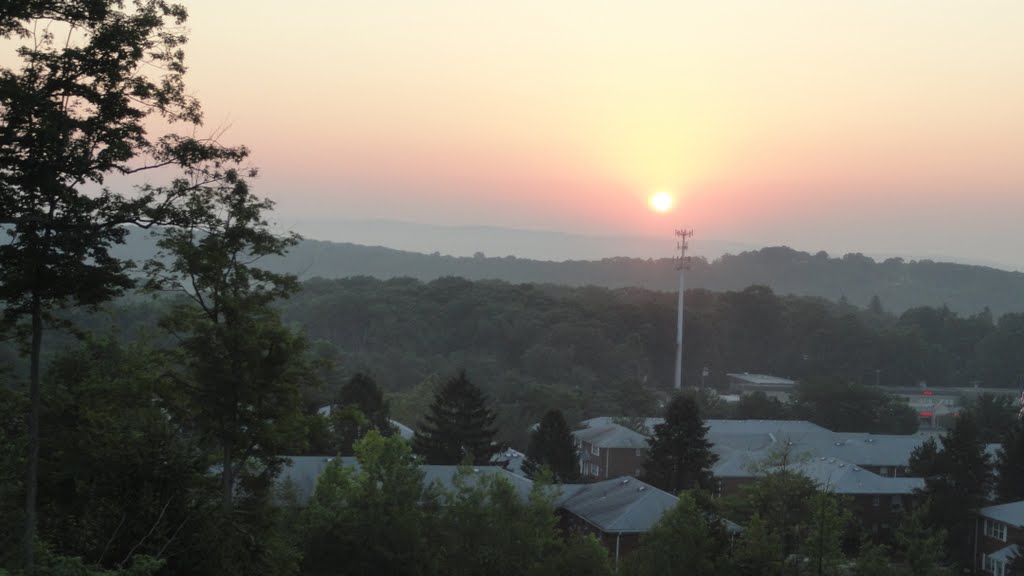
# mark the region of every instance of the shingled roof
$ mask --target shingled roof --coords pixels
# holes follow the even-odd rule
[[[1019,528],[1024,528],[1024,500],[1013,502],[990,506],[981,509],[979,512],[981,516],[1001,522]]]
[[[575,438],[589,443],[600,448],[629,448],[634,449],[641,448],[645,449],[648,447],[647,436],[624,426],[612,423],[589,427],[572,432]]]
[[[623,477],[590,484],[566,485],[561,487],[561,494],[556,500],[556,506],[573,514],[606,533],[645,533],[660,520],[664,513],[676,504],[677,497],[631,477]]]

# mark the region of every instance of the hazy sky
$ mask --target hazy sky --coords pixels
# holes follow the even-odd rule
[[[695,251],[702,237],[755,245],[787,244],[800,249],[967,258],[1023,269],[1021,220],[1024,208],[1024,3],[1019,0],[762,0],[666,1],[534,0],[326,1],[191,0],[190,83],[206,109],[207,130],[230,124],[225,140],[251,145],[262,174],[256,190],[277,200],[280,222],[302,228],[307,220],[380,218],[439,224],[477,224],[607,235],[666,236],[681,225],[696,229]],[[668,215],[652,214],[645,199],[659,188],[673,192],[678,203]],[[342,228],[331,239],[346,239]]]

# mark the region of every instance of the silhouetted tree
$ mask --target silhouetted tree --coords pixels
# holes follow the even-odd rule
[[[7,320],[26,321],[29,403],[25,489],[24,555],[26,565],[32,566],[37,522],[36,500],[39,455],[40,359],[44,326],[60,326],[48,312],[67,304],[94,305],[108,300],[133,284],[128,263],[110,255],[111,246],[124,243],[129,224],[148,226],[165,220],[177,200],[191,193],[195,182],[221,178],[220,165],[245,158],[245,149],[224,149],[212,143],[172,136],[155,139],[147,134],[147,125],[153,116],[169,124],[184,123],[191,132],[202,121],[199,106],[183,85],[185,36],[181,30],[187,16],[184,6],[160,0],[136,0],[130,3],[108,0],[70,0],[59,2],[5,2],[0,14],[0,38],[26,41],[15,51],[21,68],[0,68],[0,223],[8,240],[0,244],[0,302]],[[186,175],[165,189],[144,185],[134,197],[110,190],[109,178],[167,166],[183,167]]]
[[[1000,501],[1007,502],[1024,500],[1024,420],[1018,420],[1007,430],[998,453],[996,465],[997,472],[997,494]]]
[[[436,394],[423,423],[419,427],[413,440],[413,451],[424,458],[425,463],[451,465],[463,463],[467,460],[478,465],[487,464],[500,447],[493,442],[497,430],[492,427],[496,416],[487,405],[483,392],[469,380],[463,370],[458,375],[448,380]]]
[[[305,361],[306,340],[282,323],[274,302],[293,293],[299,287],[294,276],[270,272],[253,264],[261,257],[283,254],[298,241],[297,235],[276,236],[265,218],[273,203],[252,194],[244,178],[233,171],[223,182],[200,189],[188,198],[182,218],[161,231],[158,243],[164,257],[148,261],[149,287],[183,295],[162,322],[163,326],[181,340],[184,359],[180,377],[192,392],[186,403],[198,427],[212,441],[219,455],[223,510],[231,512],[238,479],[250,463],[265,479],[273,476],[282,455],[295,447],[295,434],[303,434],[300,389],[309,385],[313,375]]]
[[[393,432],[393,428],[390,422],[390,408],[380,388],[372,377],[361,372],[357,372],[339,390],[336,405],[341,406],[355,406],[365,417],[371,426],[386,436]]]
[[[986,444],[1002,443],[1004,435],[1018,422],[1018,409],[1013,398],[1007,395],[995,395],[983,392],[966,407],[973,413],[979,428],[979,439]]]
[[[579,475],[577,452],[571,432],[560,410],[547,411],[536,429],[532,431],[526,453],[527,458],[523,465],[523,471],[532,478],[541,467],[545,467],[551,472],[556,483],[575,481]]]
[[[711,481],[711,468],[718,458],[711,450],[711,443],[706,437],[708,429],[701,417],[699,406],[693,395],[684,394],[673,397],[666,410],[664,422],[655,426],[654,435],[648,441],[650,447],[645,469],[645,480],[671,493],[676,493],[685,489],[704,488],[709,490]]]
[[[864,432],[898,434],[910,434],[917,431],[918,418],[913,409],[878,388],[843,380],[819,379],[799,383],[794,394],[793,409],[796,416],[810,420],[830,430],[841,432]]]
[[[992,467],[976,422],[971,412],[961,413],[953,428],[941,437],[941,447],[935,452],[930,446],[915,452],[912,456],[912,471],[927,473],[923,495],[929,498],[928,523],[946,530],[948,535],[945,549],[951,561],[961,566],[971,566],[974,559],[975,511],[987,504],[992,482]]]

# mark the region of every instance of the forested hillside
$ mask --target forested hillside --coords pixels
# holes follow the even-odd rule
[[[564,409],[570,421],[591,415],[620,413],[641,414],[654,412],[650,390],[670,388],[674,371],[675,294],[635,288],[578,288],[445,278],[426,283],[410,278],[383,280],[360,277],[334,280],[316,279],[305,282],[300,292],[280,304],[284,320],[307,335],[315,355],[322,360],[324,387],[309,402],[327,401],[342,380],[358,370],[370,373],[393,398],[395,416],[415,426],[438,381],[464,368],[497,404],[504,430],[514,437],[553,405]],[[840,380],[866,384],[909,385],[924,381],[933,386],[982,384],[995,387],[1019,387],[1024,369],[1024,358],[1014,352],[1024,347],[1024,314],[1007,314],[995,321],[991,314],[959,315],[947,308],[918,307],[895,316],[878,307],[861,308],[808,297],[779,296],[761,285],[738,291],[689,290],[686,310],[685,380],[696,384],[704,367],[708,368],[707,386],[723,386],[726,372],[742,371],[770,373],[802,380]],[[152,329],[164,304],[135,296],[98,313],[74,319],[85,330],[102,333],[112,329],[127,341],[151,334],[156,344],[165,338]],[[55,349],[70,344],[67,337],[53,340]]]
[[[879,262],[857,253],[834,258],[822,252],[813,255],[781,246],[726,256],[713,261],[694,258],[687,280],[688,287],[718,291],[741,290],[751,285],[768,285],[775,293],[822,297],[836,302],[844,298],[853,305],[866,306],[876,295],[887,309],[898,313],[917,306],[946,306],[961,314],[976,314],[987,307],[995,315],[1024,310],[1024,274],[985,267],[919,260],[910,262],[895,258]],[[305,240],[283,258],[270,258],[263,265],[276,271],[299,274],[303,279],[366,276],[380,278],[409,277],[427,281],[450,275],[474,280],[492,279],[518,283],[560,284],[569,286],[638,287],[667,291],[674,290],[678,281],[673,261],[663,259],[610,258],[597,261],[554,262],[505,257],[458,257],[402,251],[379,247]],[[152,242],[145,234],[135,234],[123,254],[141,261],[152,256]]]

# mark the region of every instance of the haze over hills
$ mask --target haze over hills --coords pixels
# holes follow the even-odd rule
[[[772,247],[726,254],[714,259],[695,257],[687,276],[687,288],[703,288],[715,291],[738,290],[757,283],[768,286],[777,293],[820,297],[835,301],[844,298],[853,305],[866,306],[876,294],[886,310],[897,313],[916,306],[946,306],[961,314],[974,314],[988,307],[993,314],[1024,311],[1024,274],[984,266],[894,258],[878,261],[858,253],[833,258],[824,252],[812,254],[785,247]],[[558,261],[484,255],[485,250],[474,256],[447,256],[426,246],[419,252],[350,243],[305,240],[285,257],[267,260],[264,265],[271,270],[297,274],[303,279],[360,276],[387,278],[406,276],[426,281],[446,276],[457,276],[473,280],[494,279],[517,283],[558,284],[572,286],[592,285],[613,288],[634,286],[674,292],[678,281],[674,260],[628,257]],[[119,255],[137,260],[149,259],[156,250],[150,235],[136,233],[127,246],[117,248]]]

